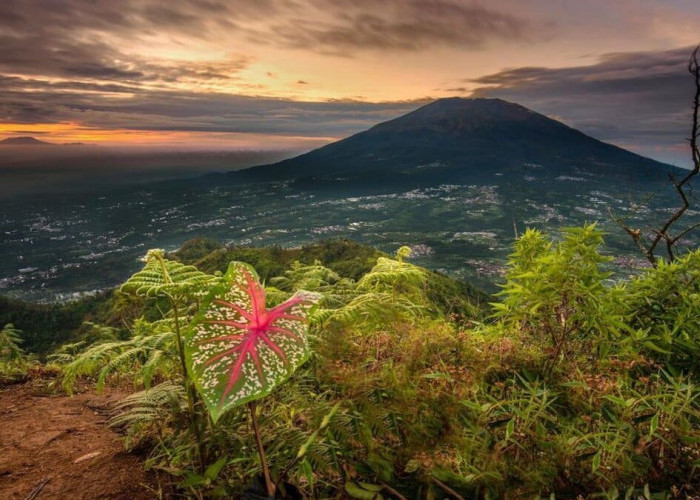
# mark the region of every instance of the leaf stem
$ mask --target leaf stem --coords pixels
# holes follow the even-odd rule
[[[454,490],[432,475],[430,475],[430,479],[437,485],[447,493],[457,500],[464,500],[464,498]]]
[[[269,468],[261,438],[256,413],[256,405],[255,401],[251,401],[248,406],[251,414],[252,425],[261,462],[268,497],[274,498],[275,494],[275,486],[271,479]]]

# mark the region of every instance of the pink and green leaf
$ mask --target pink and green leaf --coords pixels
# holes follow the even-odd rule
[[[288,378],[309,357],[307,316],[310,308],[317,300],[317,295],[306,292],[298,292],[285,302],[271,309],[266,308],[264,290],[254,269],[245,263],[232,262],[221,284],[214,287],[204,300],[200,311],[192,322],[186,344],[186,354],[189,371],[215,422],[227,410],[243,403],[263,397]]]

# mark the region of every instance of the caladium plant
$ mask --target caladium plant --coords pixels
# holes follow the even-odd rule
[[[263,397],[288,378],[309,356],[307,315],[310,308],[318,299],[319,295],[308,292],[298,292],[292,297],[278,306],[268,309],[265,302],[265,292],[254,269],[245,263],[231,262],[222,282],[214,287],[204,299],[200,310],[191,324],[186,343],[185,353],[189,372],[207,407],[214,422],[230,408]]]

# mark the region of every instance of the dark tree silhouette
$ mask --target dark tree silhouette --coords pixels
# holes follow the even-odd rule
[[[653,266],[657,265],[656,252],[660,244],[664,243],[669,261],[675,260],[678,255],[677,243],[685,236],[696,228],[700,227],[700,223],[693,224],[677,232],[671,232],[691,204],[689,198],[692,187],[689,181],[700,172],[700,152],[698,148],[700,97],[700,68],[698,60],[699,44],[692,53],[688,65],[688,70],[694,80],[695,89],[693,101],[692,126],[689,140],[692,157],[693,168],[679,181],[671,174],[670,178],[682,203],[659,228],[652,229],[649,236],[645,236],[640,229],[634,229],[625,223],[625,219],[613,217],[616,223],[622,227],[632,238],[638,247]]]

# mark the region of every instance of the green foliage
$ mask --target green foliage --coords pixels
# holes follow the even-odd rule
[[[87,323],[93,333],[83,341],[66,345],[50,356],[50,360],[63,365],[63,384],[67,391],[72,391],[78,378],[95,377],[97,389],[101,391],[109,376],[127,374],[135,384],[149,387],[154,378],[167,378],[179,372],[181,377],[186,377],[180,329],[193,308],[198,304],[199,298],[211,286],[221,281],[221,278],[203,273],[195,268],[165,258],[162,250],[150,250],[145,259],[145,266],[122,285],[119,299],[131,307],[128,301],[124,302],[129,296],[148,300],[155,305],[155,320],[148,320],[143,317],[134,320],[127,338],[122,340],[114,328]],[[142,304],[143,311],[147,311],[147,304]]]
[[[206,293],[210,287],[221,280],[216,277],[203,273],[193,266],[184,265],[178,262],[166,259],[162,250],[149,250],[144,260],[146,263],[145,267],[130,278],[119,289],[123,293],[152,298],[165,296],[170,297],[176,297],[184,295],[195,295],[199,293]]]
[[[199,237],[185,241],[179,249],[171,254],[171,257],[178,261],[185,263],[193,264],[206,257],[212,253],[222,249],[223,247],[221,243],[215,240],[208,238]]]
[[[0,332],[0,387],[25,381],[27,378],[27,371],[33,367],[33,359],[27,355],[20,346],[23,342],[22,336],[22,332],[16,328],[11,323],[5,325]]]
[[[48,358],[52,361],[63,365],[63,387],[71,393],[78,377],[95,377],[97,391],[102,390],[108,377],[113,374],[125,373],[136,383],[149,387],[153,377],[163,378],[177,372],[176,346],[173,319],[167,318],[153,323],[142,320],[135,321],[131,338],[124,340],[119,340],[103,335],[101,339],[82,349],[82,345],[67,345]],[[71,353],[77,349],[81,349],[75,354]]]
[[[23,332],[25,350],[43,356],[59,348],[65,343],[91,342],[92,330],[84,325],[87,321],[119,328],[119,337],[123,339],[129,335],[125,327],[141,316],[151,321],[157,321],[162,315],[162,310],[171,307],[166,298],[145,302],[139,297],[129,294],[109,291],[61,304],[35,304],[0,296],[0,324],[12,323]],[[257,248],[247,247],[224,247],[210,240],[197,238],[184,243],[182,249],[168,255],[168,259],[174,259],[185,264],[195,265],[200,271],[213,275],[218,271],[224,273],[230,261],[241,261],[251,264],[261,277],[262,281],[269,283],[286,272],[298,261],[301,265],[313,265],[317,262],[344,278],[356,281],[369,271],[376,263],[378,257],[386,255],[367,246],[347,240],[331,240],[292,249],[276,247]],[[462,320],[479,315],[479,305],[488,301],[487,296],[466,283],[455,281],[446,277],[431,273],[427,291],[433,302],[444,311]],[[283,294],[278,296],[278,302],[285,299]],[[271,299],[275,298],[273,291],[268,293]]]
[[[263,282],[280,275],[296,261],[309,266],[317,262],[344,277],[357,280],[374,266],[378,257],[386,255],[374,249],[345,239],[325,241],[296,248],[288,249],[274,246],[265,248],[239,247],[218,248],[207,255],[190,251],[172,253],[174,258],[186,264],[196,265],[202,271],[212,274],[218,271],[225,272],[230,261],[238,261],[247,263],[254,267]],[[198,240],[193,240],[192,246],[199,247],[205,246]],[[191,247],[187,242],[183,247]]]
[[[21,331],[15,328],[13,324],[9,323],[4,326],[0,332],[0,361],[13,361],[21,359],[25,354],[20,345],[23,341],[21,337]]]
[[[83,326],[90,332],[84,336],[84,339],[76,342],[63,344],[60,348],[47,356],[47,362],[60,365],[68,365],[77,359],[82,352],[92,345],[107,342],[114,342],[119,340],[118,330],[112,327],[100,325],[90,322],[85,322]]]
[[[629,282],[618,286],[624,297],[621,309],[629,324],[640,332],[636,339],[643,352],[648,356],[662,362],[667,362],[674,366],[700,374],[700,250],[696,250],[669,263],[659,259],[657,267],[649,270]]]
[[[310,265],[303,265],[299,261],[295,261],[291,265],[289,269],[285,271],[283,275],[275,277],[270,280],[271,284],[286,292],[291,292],[297,290],[310,290],[320,292],[329,291],[343,281],[339,274],[328,268],[322,265],[320,261],[316,261]],[[346,279],[346,283],[352,282]]]
[[[374,267],[356,282],[349,280],[339,280],[328,292],[321,303],[322,307],[316,312],[315,319],[321,324],[351,325],[370,331],[384,323],[414,318],[429,313],[431,305],[425,294],[425,286],[428,275],[427,271],[411,264],[396,260],[380,257]],[[319,272],[312,268],[311,272]]]
[[[540,231],[528,229],[515,245],[515,252],[510,256],[505,285],[499,295],[503,301],[494,304],[494,317],[499,319],[506,327],[520,330],[538,341],[548,341],[550,345],[550,357],[553,364],[578,352],[589,349],[604,339],[616,338],[624,327],[622,318],[609,308],[610,294],[605,282],[609,275],[601,270],[601,264],[608,260],[598,252],[603,242],[602,233],[591,225],[580,228],[567,228],[562,230],[563,240],[553,245]]]
[[[146,390],[133,393],[119,401],[114,408],[117,413],[110,421],[111,426],[125,429],[127,433],[127,448],[140,444],[145,440],[163,438],[173,426],[177,426],[179,420],[186,421],[185,391],[181,384],[165,381]]]
[[[237,250],[265,266],[269,285],[264,291],[251,267],[234,264],[238,278],[194,274],[195,280],[163,280],[187,266],[154,254],[146,265],[152,280],[134,279],[118,299],[132,316],[139,302],[146,317],[131,321],[127,339],[121,331],[91,327],[85,343],[65,347],[61,354],[67,374],[84,373],[99,383],[124,377],[151,388],[125,399],[114,422],[126,431],[129,444],[150,448],[148,464],[174,475],[183,493],[195,497],[240,497],[269,462],[270,476],[292,485],[306,498],[451,498],[558,498],[687,497],[700,488],[700,390],[697,380],[700,252],[644,272],[627,282],[614,284],[603,269],[608,258],[601,254],[602,234],[593,226],[565,230],[557,241],[531,229],[517,241],[493,315],[479,323],[481,296],[447,279],[408,263],[405,248],[393,259],[378,254],[364,272],[355,276],[292,250],[216,249],[196,262],[205,267]],[[247,412],[235,404],[215,409],[216,426],[208,418],[205,405],[184,376],[178,330],[188,331],[188,350],[202,347],[192,334],[207,321],[206,338],[237,337],[210,355],[223,360],[216,383],[227,385],[237,360],[232,352],[250,332],[245,326],[258,314],[281,311],[300,290],[318,292],[322,297],[310,316],[308,341],[312,355],[287,379],[283,390],[268,391],[254,412],[267,461],[253,452],[258,446]],[[201,306],[207,312],[223,293],[234,293],[225,301],[238,306],[233,316],[194,315]],[[327,246],[340,257],[349,257],[347,245]],[[221,331],[210,329],[214,321],[234,322]],[[261,376],[254,363],[250,363],[246,375]]]
[[[84,322],[99,318],[102,323],[108,319],[111,299],[111,294],[99,294],[64,304],[37,304],[4,297],[0,297],[0,324],[12,323],[23,332],[23,348],[27,351],[42,355],[52,351],[66,342],[79,340],[83,333],[81,326]]]

